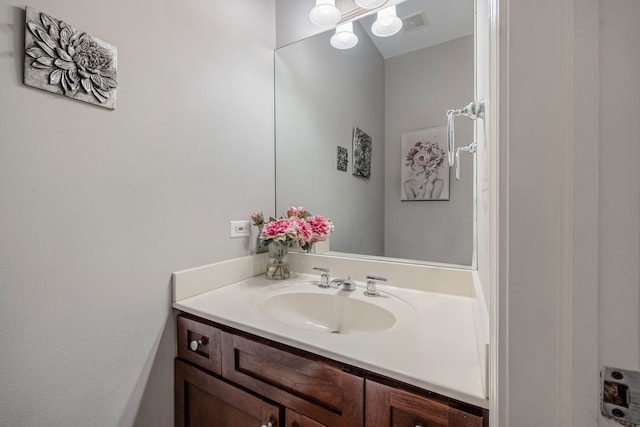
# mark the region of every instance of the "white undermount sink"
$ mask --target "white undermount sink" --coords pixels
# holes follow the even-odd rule
[[[281,323],[311,331],[339,334],[356,333],[373,333],[387,331],[405,324],[414,317],[414,311],[410,304],[385,292],[381,292],[381,296],[369,297],[363,295],[363,288],[359,287],[354,291],[347,291],[330,288],[326,289],[320,288],[315,284],[305,282],[301,283],[290,283],[284,286],[275,286],[254,299],[254,303],[264,314]]]

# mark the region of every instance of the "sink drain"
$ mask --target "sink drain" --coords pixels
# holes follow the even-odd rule
[[[339,334],[342,332],[338,330],[334,330],[330,332],[333,334]]]

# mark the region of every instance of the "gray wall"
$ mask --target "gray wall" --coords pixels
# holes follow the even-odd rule
[[[229,239],[229,220],[246,218],[256,208],[273,211],[273,50],[275,43],[274,1],[249,0],[219,1],[113,1],[103,5],[79,0],[32,0],[30,5],[100,37],[118,47],[118,106],[113,112],[22,85],[24,3],[0,0],[0,279],[0,426],[173,426],[173,358],[175,354],[175,328],[170,303],[170,276],[173,271],[249,254],[248,239]]]
[[[450,201],[421,201],[401,202],[400,195],[402,158],[400,148],[401,132],[446,125],[446,111],[455,108],[462,108],[474,98],[474,36],[468,36],[418,51],[388,59],[385,64],[386,90],[386,127],[385,168],[386,172],[385,193],[385,256],[433,261],[468,265],[472,263],[473,244],[473,156],[462,153],[461,181],[456,181],[453,168],[450,175]],[[456,119],[456,146],[466,145],[472,141],[472,122],[464,118]]]
[[[376,255],[384,255],[384,102],[384,60],[360,25],[356,23],[353,30],[360,38],[357,46],[344,52],[334,48],[328,43],[332,32],[327,32],[279,49],[276,54],[276,115],[277,201],[278,213],[282,214],[289,205],[303,205],[313,213],[330,216],[336,228],[331,237],[331,250],[343,252]],[[352,138],[354,124],[371,136],[373,145],[371,175],[369,179],[352,176],[353,157]],[[349,163],[347,172],[336,170],[337,146],[348,148]]]

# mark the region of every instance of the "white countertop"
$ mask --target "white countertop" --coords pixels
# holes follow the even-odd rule
[[[176,309],[247,332],[393,378],[465,402],[485,408],[489,407],[483,384],[484,368],[478,350],[474,317],[474,297],[381,285],[377,289],[408,302],[415,310],[415,315],[389,330],[374,333],[354,332],[334,334],[309,330],[282,323],[268,316],[259,309],[259,301],[282,291],[282,287],[297,282],[318,280],[316,276],[292,272],[292,277],[285,281],[269,281],[260,275],[175,301],[173,305]],[[363,283],[357,281],[358,289],[353,293],[360,293],[364,290]],[[325,289],[327,293],[346,292],[333,289]]]

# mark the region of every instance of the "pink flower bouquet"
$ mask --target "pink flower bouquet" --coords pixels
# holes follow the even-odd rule
[[[275,242],[289,243],[295,241],[299,242],[302,245],[308,242],[312,239],[312,229],[306,221],[296,217],[273,219],[264,224],[260,236],[261,241],[260,246],[266,246],[270,243]]]
[[[310,251],[313,243],[326,240],[334,229],[332,221],[328,218],[318,215],[312,215],[303,207],[299,207],[297,208],[292,206],[287,209],[287,216],[290,218],[298,218],[304,220],[310,227],[312,234],[311,238],[305,242],[300,241],[300,246],[303,250]]]
[[[286,218],[270,218],[269,222],[264,222],[262,211],[255,211],[251,216],[253,224],[257,226],[262,226],[259,237],[260,241],[260,247],[264,247],[273,242],[290,244],[292,242],[297,242],[303,250],[310,250],[313,243],[326,240],[334,229],[332,221],[328,218],[318,215],[312,215],[303,207],[295,207],[291,206],[287,210]]]

